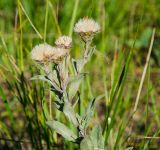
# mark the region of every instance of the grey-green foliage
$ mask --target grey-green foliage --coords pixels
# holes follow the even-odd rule
[[[96,125],[92,130],[90,134],[85,137],[82,141],[80,146],[81,148],[81,150],[104,150],[104,139],[102,135],[102,131],[100,126],[98,125]]]
[[[104,139],[102,135],[102,130],[100,126],[101,125],[96,125],[92,130],[90,136],[94,146],[94,149],[102,149],[100,150],[104,149]]]
[[[47,121],[46,123],[50,128],[54,130],[65,138],[69,141],[71,141],[75,142],[77,138],[76,134],[70,129],[66,126],[60,122],[53,120],[51,121]]]
[[[73,108],[69,102],[66,102],[64,103],[63,112],[70,122],[76,127],[78,126],[78,121],[76,117],[76,115]]]
[[[84,129],[85,131],[87,127],[89,123],[89,122],[93,115],[94,105],[95,103],[95,99],[94,99],[88,104],[88,108],[87,106],[86,111],[82,117],[82,125]]]
[[[53,88],[59,92],[63,92],[62,91],[55,83],[56,82],[51,81],[47,76],[43,75],[38,75],[33,77],[29,80],[40,80],[48,82],[50,84],[51,84],[52,87],[55,87]]]
[[[82,68],[83,70],[84,63],[84,59],[75,59],[77,60],[73,59],[72,58],[72,62],[75,74],[81,72]]]
[[[76,94],[83,79],[85,75],[86,74],[81,74],[77,75],[77,76],[70,79],[68,87],[68,95],[70,100],[74,99],[73,98]]]
[[[80,149],[83,150],[93,150],[93,144],[91,140],[90,136],[86,136],[82,141],[80,145]]]

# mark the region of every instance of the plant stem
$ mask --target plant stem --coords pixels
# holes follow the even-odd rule
[[[49,96],[49,111],[50,117],[52,120],[52,102],[51,95],[51,91],[50,89]]]
[[[79,96],[78,104],[78,108],[79,114],[81,117],[81,103],[80,92],[78,90],[78,98]]]
[[[85,43],[85,47],[84,58],[85,63],[87,63],[88,59],[89,48],[90,42],[86,41]]]
[[[48,107],[49,111],[50,119],[52,119],[52,106],[51,93],[51,89],[49,92],[49,100]],[[50,72],[48,64],[44,64],[44,69],[46,76],[48,76]]]

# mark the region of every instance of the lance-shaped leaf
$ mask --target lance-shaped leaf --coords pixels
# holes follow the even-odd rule
[[[76,117],[76,115],[73,108],[69,102],[65,102],[63,107],[63,111],[65,115],[69,120],[72,124],[73,122],[73,124],[76,128],[78,125],[78,121]]]
[[[99,149],[104,150],[104,139],[102,135],[101,125],[100,127],[100,125],[96,125],[92,130],[90,136],[91,139],[94,146],[94,149]]]
[[[93,114],[94,107],[95,101],[97,99],[94,98],[88,105],[88,106],[85,113],[82,118],[83,121],[82,122],[84,128],[87,128],[88,125],[91,118],[92,118]]]
[[[89,52],[88,57],[89,60],[91,58],[94,53],[96,49],[95,45],[94,48],[93,46]]]
[[[129,147],[124,150],[133,150],[133,147]]]
[[[81,72],[85,64],[84,61],[84,59],[72,59],[72,63],[75,73],[77,74]]]
[[[86,74],[79,74],[81,75],[77,75],[76,77],[70,79],[68,87],[68,92],[69,100],[72,100],[73,98],[76,94],[83,79],[85,75]]]
[[[81,141],[80,148],[82,150],[94,150],[93,144],[91,138],[88,136],[87,136]]]
[[[63,124],[57,121],[53,120],[54,121],[47,121],[46,123],[51,129],[55,130],[58,134],[62,135],[65,139],[69,141],[76,142],[77,137],[73,131]]]
[[[59,80],[58,79],[56,70],[52,70],[48,75],[48,77],[50,80],[55,82],[55,85],[56,83],[59,87]]]
[[[55,82],[51,81],[47,76],[42,75],[38,75],[33,77],[29,80],[40,80],[45,81],[52,85],[55,90],[62,93],[63,91],[57,86]]]
[[[58,110],[63,111],[64,102],[61,100],[57,98],[54,102],[56,107]]]

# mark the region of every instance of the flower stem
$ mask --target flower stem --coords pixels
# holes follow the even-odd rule
[[[51,90],[49,93],[49,111],[50,117],[52,120],[52,105],[51,94]]]
[[[78,112],[81,117],[81,103],[80,92],[78,90],[78,95],[79,99],[78,102]]]
[[[84,64],[86,64],[88,60],[89,54],[89,50],[91,42],[92,41],[86,41],[85,43],[84,52],[85,50],[84,55]]]

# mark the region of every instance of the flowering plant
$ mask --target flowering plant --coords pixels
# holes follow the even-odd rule
[[[31,52],[31,58],[41,65],[42,69],[44,70],[44,74],[33,77],[32,80],[37,79],[43,80],[48,82],[51,87],[51,91],[55,93],[56,97],[54,101],[56,107],[59,111],[63,112],[66,117],[76,129],[78,134],[77,134],[72,130],[64,124],[56,120],[49,120],[45,123],[51,128],[61,135],[66,139],[80,145],[81,149],[91,150],[94,149],[104,149],[104,142],[100,125],[95,126],[89,133],[87,130],[90,120],[93,115],[94,106],[96,99],[91,100],[86,109],[85,113],[81,115],[75,112],[75,107],[80,99],[79,100],[78,92],[80,85],[86,74],[83,71],[85,64],[88,62],[95,50],[95,47],[91,47],[92,39],[94,38],[95,34],[99,32],[100,28],[99,24],[92,19],[86,18],[81,19],[75,24],[74,31],[80,35],[81,39],[84,43],[84,53],[83,58],[79,59],[72,59],[72,64],[74,72],[74,76],[69,75],[70,54],[70,50],[72,43],[72,39],[67,36],[62,36],[58,38],[55,42],[55,46],[54,47],[47,44],[41,44],[33,48]],[[78,100],[73,102],[73,98]],[[51,105],[50,108],[50,113],[52,113],[51,110]]]

